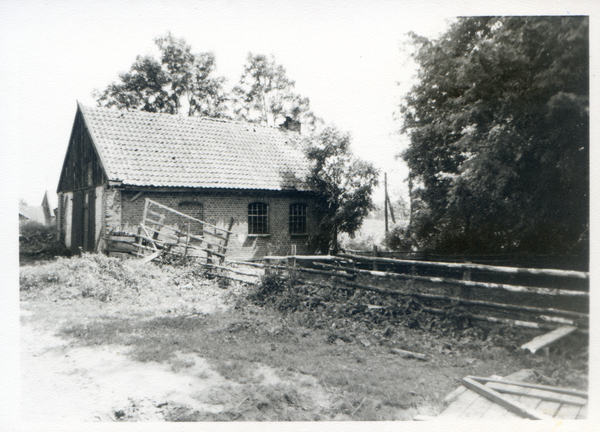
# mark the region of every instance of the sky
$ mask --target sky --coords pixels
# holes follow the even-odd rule
[[[240,79],[248,52],[270,54],[286,69],[288,77],[296,82],[295,91],[310,99],[312,110],[327,123],[351,134],[353,152],[388,174],[388,187],[392,201],[407,195],[407,166],[395,157],[406,147],[407,138],[397,133],[401,125],[395,117],[401,98],[414,82],[416,68],[403,44],[409,31],[434,38],[445,30],[457,14],[507,13],[506,8],[489,9],[490,2],[395,1],[377,0],[315,1],[260,1],[122,0],[118,1],[78,0],[0,0],[0,112],[4,160],[13,171],[9,181],[16,186],[16,195],[31,205],[40,205],[47,189],[52,206],[56,206],[56,189],[76,110],[76,101],[93,106],[92,91],[103,89],[131,66],[137,55],[158,55],[154,39],[170,31],[176,37],[185,39],[195,52],[213,51],[216,55],[217,75],[227,77],[226,89],[230,89]],[[539,2],[520,1],[525,13],[540,13]],[[576,8],[544,7],[549,13],[560,14],[577,13]],[[375,194],[376,201],[383,198],[381,188]]]

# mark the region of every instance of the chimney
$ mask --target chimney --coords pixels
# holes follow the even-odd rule
[[[286,115],[286,119],[284,123],[280,125],[280,127],[289,131],[301,133],[301,122],[293,119],[291,117],[287,116]]]

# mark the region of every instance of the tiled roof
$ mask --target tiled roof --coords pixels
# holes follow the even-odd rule
[[[292,189],[307,190],[304,180],[309,168],[308,162],[300,148],[300,138],[298,133],[279,129],[232,121],[142,112],[124,112],[103,108],[90,108],[79,104],[80,108],[97,149],[109,180],[120,181],[125,185],[168,187],[259,189],[276,190]]]

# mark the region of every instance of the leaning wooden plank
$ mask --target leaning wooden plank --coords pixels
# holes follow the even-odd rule
[[[527,388],[503,383],[489,382],[486,385],[492,389],[504,394],[521,395],[525,395],[539,398],[546,401],[562,403],[567,403],[577,405],[587,405],[587,399],[575,396],[562,394],[547,390]]]
[[[518,414],[512,412],[500,405],[492,402],[492,406],[485,412],[485,416],[481,419],[486,421],[490,420],[494,420],[510,418],[521,418]]]
[[[208,243],[214,245],[219,246],[215,243],[209,243],[206,239],[205,237],[193,235],[190,235],[190,238],[199,241]],[[159,226],[169,226],[163,223],[149,219],[145,222]],[[220,239],[224,239],[223,238],[222,236],[216,236],[208,231],[203,231],[204,233]],[[183,235],[187,235],[184,231],[176,230],[175,231]],[[155,232],[159,232],[159,231],[155,229],[151,229]]]
[[[576,331],[578,327],[572,326],[562,326],[546,334],[539,336],[535,338],[529,342],[521,346],[521,349],[528,350],[532,353],[536,353],[540,349],[545,347],[570,334]]]
[[[147,215],[149,205],[150,204],[148,199],[146,198],[144,202],[144,208],[142,216],[142,222],[143,224],[147,217]]]
[[[143,264],[145,264],[155,259],[161,255],[162,253],[162,251],[157,251],[152,254],[144,258],[141,262]]]
[[[511,413],[505,408],[484,397],[481,397],[473,403],[461,416],[461,418],[480,419],[486,420],[505,417],[508,413],[509,416],[515,416],[515,414]],[[500,379],[501,377],[494,375],[492,377]]]
[[[542,414],[507,396],[505,396],[479,383],[468,377],[462,379],[462,384],[466,387],[487,398],[516,413],[525,418],[539,420],[549,419],[549,417]]]
[[[478,382],[482,383],[493,382],[506,384],[528,388],[539,389],[559,393],[570,395],[583,398],[588,398],[588,393],[586,392],[560,387],[549,386],[545,385],[533,384],[523,382],[519,382],[501,379],[488,378],[484,377],[469,376],[469,378]]]
[[[224,237],[223,244],[221,245],[220,252],[224,254],[226,254],[227,248],[229,243],[229,239],[231,234],[231,230],[233,226],[234,221],[234,217],[231,217],[228,224],[227,231],[227,232]],[[223,258],[220,260],[222,264],[223,263],[225,259]]]
[[[168,226],[163,225],[160,230],[144,225],[146,232],[152,232],[158,234],[157,238],[152,238],[151,241],[156,241],[160,243],[170,243],[165,240],[167,239],[179,241],[179,237],[173,234],[177,231],[172,229],[168,231],[164,229]]]
[[[141,229],[142,229],[145,234],[147,238],[146,239],[150,241],[155,250],[158,249],[156,245],[154,240],[151,237],[149,233],[148,233],[144,224],[140,224]]]
[[[232,232],[227,230],[208,223],[204,221],[194,218],[188,215],[178,211],[154,201],[147,199],[150,204],[167,210],[177,215],[203,224],[204,225],[226,233],[232,234]]]
[[[519,416],[509,411],[505,408],[495,403],[484,397],[480,396],[466,411],[462,413],[461,418],[472,418],[489,420],[510,417],[519,417]],[[461,385],[458,389],[464,389],[465,391],[472,392],[472,391]],[[496,375],[492,375],[491,378],[502,379],[502,377]]]
[[[397,264],[419,265],[434,266],[448,268],[481,270],[506,273],[521,274],[529,274],[555,276],[568,277],[583,279],[589,279],[589,272],[548,269],[522,268],[462,263],[438,262],[411,260],[394,259],[378,257],[369,257],[344,253],[339,254],[339,256],[365,261],[376,261],[384,263]]]
[[[506,411],[503,415],[500,415],[500,418],[506,419],[509,418],[522,418],[521,416],[498,405],[498,406]],[[523,398],[524,400],[525,396],[513,396],[513,399],[519,402],[523,403]]]
[[[213,252],[211,253],[220,257],[224,257],[226,255],[212,251],[208,250],[210,249],[200,247],[195,245],[189,245],[188,248],[190,249],[201,250],[207,252]],[[163,242],[159,242],[158,240],[154,239],[141,235],[137,236],[157,244],[158,245],[162,247],[164,247],[164,246]],[[141,247],[137,244],[136,245],[137,247]]]

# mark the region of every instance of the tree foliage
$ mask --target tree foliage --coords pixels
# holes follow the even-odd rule
[[[410,92],[401,107],[403,115],[403,131],[410,136],[410,147],[402,156],[409,165],[412,208],[411,237],[421,249],[445,252],[527,252],[583,255],[588,248],[587,233],[589,218],[589,51],[588,21],[587,17],[476,17],[459,19],[437,41],[410,34],[415,50],[413,56],[419,67],[419,82]]]
[[[319,133],[312,136],[308,141],[306,153],[312,164],[309,180],[312,190],[316,192],[318,196],[316,212],[318,216],[318,230],[313,234],[312,242],[319,250],[338,249],[337,235],[343,232],[353,235],[360,227],[366,215],[375,208],[372,198],[372,191],[378,184],[378,170],[371,164],[353,156],[350,147],[350,135],[342,133],[333,127],[326,127]]]
[[[118,109],[133,110],[138,109],[143,111],[175,114],[186,108],[188,116],[199,115],[213,117],[221,117],[225,115],[227,96],[223,91],[224,77],[212,77],[215,67],[215,56],[211,53],[191,53],[191,46],[182,39],[178,39],[169,34],[155,40],[161,55],[160,61],[148,56],[138,56],[128,72],[120,74],[120,82],[112,83],[103,91],[94,94],[99,106],[114,107]]]
[[[238,84],[232,89],[232,99],[234,116],[240,120],[258,123],[264,125],[275,126],[283,122],[286,117],[301,121],[313,130],[320,121],[310,110],[309,99],[293,92],[295,82],[289,79],[283,66],[276,63],[273,56],[269,57],[261,54],[254,55],[249,52],[243,75]]]

